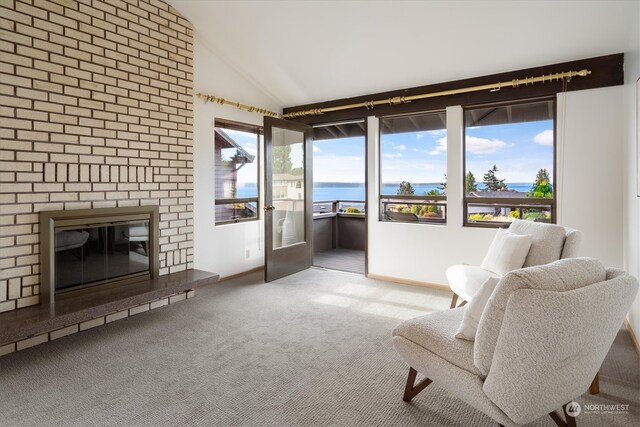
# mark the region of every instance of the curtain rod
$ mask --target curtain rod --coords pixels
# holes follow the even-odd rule
[[[488,90],[495,93],[505,87],[517,88],[521,85],[527,86],[539,83],[549,83],[559,81],[569,82],[573,77],[585,77],[592,73],[590,70],[584,69],[578,71],[572,71],[557,73],[545,74],[535,77],[528,77],[501,82],[435,92],[405,96],[398,96],[385,99],[368,101],[322,108],[297,111],[284,114],[281,115],[269,110],[226,100],[215,96],[198,93],[196,96],[206,102],[215,102],[219,104],[231,105],[250,112],[255,112],[269,116],[285,118],[294,118],[315,115],[321,115],[325,113],[358,108],[365,108],[369,110],[373,109],[377,105],[396,105],[409,103],[415,100],[419,100],[441,96],[445,96],[466,93]]]
[[[229,101],[223,98],[204,94],[198,92],[195,96],[207,102],[214,102],[223,105],[229,105],[234,106],[239,109],[245,110],[249,112],[255,112],[263,115],[275,117],[281,117],[281,115],[277,113],[270,110],[240,103],[239,102]]]

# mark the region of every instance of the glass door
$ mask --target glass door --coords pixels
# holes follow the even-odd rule
[[[265,281],[271,281],[311,267],[313,255],[312,204],[312,128],[302,124],[269,117],[264,118],[265,143],[265,176],[266,180],[265,197]]]

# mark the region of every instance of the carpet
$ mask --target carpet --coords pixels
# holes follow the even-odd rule
[[[0,358],[0,426],[445,426],[497,426],[495,422],[433,384],[407,405],[401,399],[408,370],[392,348],[391,331],[401,320],[448,307],[451,294],[423,288],[387,283],[347,273],[310,269],[265,285],[259,272],[199,289],[195,298],[108,324]],[[626,332],[621,330],[601,370],[601,395],[580,397],[578,403],[629,404],[629,410],[619,414],[588,413],[577,417],[578,426],[619,426],[640,425],[640,361]],[[548,416],[532,425],[554,426]]]

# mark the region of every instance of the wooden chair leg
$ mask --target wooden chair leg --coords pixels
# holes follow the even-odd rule
[[[458,299],[458,295],[455,293],[454,292],[452,298],[450,306],[451,310],[452,309],[456,307],[457,299]]]
[[[461,301],[463,302],[461,303],[457,306],[458,308],[461,307],[465,306],[467,303],[466,299],[465,301]]]
[[[567,406],[570,402],[562,406],[563,411],[566,421],[562,419],[562,417],[555,411],[551,412],[549,415],[558,427],[577,427],[575,417],[571,416],[567,413]]]
[[[415,380],[417,375],[417,371],[411,367],[410,368],[403,397],[403,401],[410,402],[412,399],[429,385],[433,382],[428,378],[426,378],[418,384],[414,386]]]
[[[569,415],[569,413],[567,411],[567,405],[569,405],[569,403],[568,403],[563,406],[563,411],[565,416],[566,422],[567,427],[576,427],[576,421],[574,416]]]
[[[590,395],[595,395],[599,393],[599,373],[597,373],[592,382],[589,388],[589,391],[588,391]]]

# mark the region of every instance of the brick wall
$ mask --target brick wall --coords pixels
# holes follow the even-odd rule
[[[39,303],[39,258],[38,211],[144,205],[154,204],[160,206],[160,274],[192,268],[193,237],[192,190],[192,126],[193,36],[190,24],[168,5],[158,0],[56,0],[0,0],[0,313]]]

